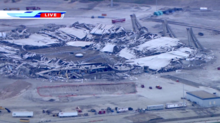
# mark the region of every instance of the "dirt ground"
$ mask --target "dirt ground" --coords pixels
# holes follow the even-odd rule
[[[53,96],[57,97],[74,96],[93,95],[111,95],[111,94],[115,95],[120,94],[124,94],[135,93],[136,91],[136,87],[134,83],[102,83],[98,84],[85,84],[69,85],[51,86],[43,87],[39,87],[38,90],[39,95],[44,96]]]
[[[26,90],[30,87],[31,87],[31,84],[27,82],[23,81],[17,81],[13,83],[4,88],[5,89],[0,90],[0,99],[12,98],[13,97],[21,93]]]

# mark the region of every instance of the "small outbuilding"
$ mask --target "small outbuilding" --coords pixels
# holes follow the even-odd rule
[[[191,92],[186,92],[186,99],[187,99],[192,102],[197,104],[203,107],[207,107],[220,106],[220,97],[215,94],[212,94],[205,91],[193,91]]]

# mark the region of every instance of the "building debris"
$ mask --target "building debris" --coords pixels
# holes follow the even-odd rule
[[[70,79],[83,79],[88,78],[92,79],[105,78],[111,80],[119,80],[130,77],[130,75],[133,75],[151,71],[163,72],[185,68],[193,66],[197,66],[207,62],[213,59],[213,55],[211,53],[199,52],[197,51],[204,49],[195,37],[191,29],[188,29],[188,33],[191,38],[189,38],[191,42],[195,44],[195,48],[189,47],[182,43],[177,38],[161,37],[157,34],[153,34],[148,31],[146,27],[142,27],[135,15],[131,15],[133,27],[134,31],[126,31],[123,27],[112,25],[99,24],[95,25],[76,22],[69,27],[64,25],[48,24],[41,28],[37,33],[29,32],[26,26],[21,25],[10,32],[1,32],[0,34],[1,42],[0,55],[1,53],[0,61],[5,64],[0,64],[0,74],[3,74],[7,76],[26,77],[40,77],[52,80],[58,80],[67,81]],[[35,49],[65,47],[65,46],[83,48],[80,50],[74,50],[61,51],[54,53],[47,52],[43,53],[32,51]],[[74,57],[76,60],[69,60],[59,56],[64,56],[66,52],[70,58]],[[94,51],[98,53],[94,56],[88,56],[87,53]],[[82,57],[74,56],[80,53]],[[53,57],[50,55],[56,55]]]

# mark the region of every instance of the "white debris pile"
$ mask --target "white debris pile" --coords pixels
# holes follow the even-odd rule
[[[6,32],[0,32],[0,38],[1,38],[5,39],[6,37]]]
[[[4,45],[0,45],[0,53],[11,54],[15,54],[19,52],[19,49],[12,47]]]
[[[195,53],[195,50],[191,49],[187,47],[182,47],[184,48],[180,48],[175,51],[165,52],[167,53],[162,53],[158,55],[149,56],[136,59],[132,60],[128,60],[132,63],[130,64],[135,64],[141,66],[148,66],[150,69],[158,71],[158,70],[162,70],[161,69],[166,67],[167,66],[173,61],[185,60],[187,58],[191,55]]]
[[[136,58],[135,53],[131,50],[127,49],[129,48],[125,48],[121,50],[118,55],[121,57],[123,57],[127,59],[132,59]]]
[[[111,34],[116,33],[120,33],[124,31],[126,31],[121,27],[116,27],[113,25],[99,24],[97,24],[90,32],[91,34],[100,35]]]
[[[99,24],[95,25],[80,23],[76,22],[69,27],[62,25],[49,24],[36,33],[29,33],[25,26],[21,26],[15,30],[6,34],[0,33],[0,38],[6,36],[4,40],[0,44],[4,44],[0,49],[0,53],[3,57],[0,61],[7,62],[14,65],[3,65],[2,70],[0,66],[0,71],[6,70],[13,75],[18,75],[25,74],[26,76],[39,77],[39,76],[50,79],[52,78],[56,79],[63,78],[61,79],[78,78],[82,78],[88,76],[92,77],[92,73],[96,73],[102,71],[110,71],[127,72],[127,74],[141,74],[147,67],[151,71],[165,72],[167,71],[179,69],[207,62],[214,58],[209,53],[197,52],[197,49],[189,48],[179,41],[179,39],[166,37],[161,37],[156,34],[152,34],[147,31],[147,29],[138,34],[131,31],[125,31],[123,27],[112,25]],[[29,50],[33,49],[49,47],[55,47],[57,46],[61,47],[65,46],[82,47],[81,51],[86,54],[83,58],[77,58],[76,61],[67,61],[63,58],[50,57],[56,55],[56,51],[49,53],[36,53]],[[87,58],[86,53],[89,50],[83,49],[88,47],[91,49],[100,51],[97,55]],[[71,51],[60,51],[58,52],[69,56],[74,52],[70,47]],[[91,64],[84,68],[82,63],[92,62]],[[81,71],[86,70],[88,73],[83,77]],[[117,77],[113,74],[106,74],[107,78],[110,76]],[[102,66],[102,68],[98,68],[98,66]]]
[[[115,45],[116,44],[107,43],[103,49],[100,50],[103,52],[113,53],[113,52]]]
[[[162,53],[174,50],[178,48],[183,45],[179,40],[179,39],[167,37],[162,37],[160,38],[154,39],[146,42],[140,45],[139,45],[135,48],[137,51],[141,51],[143,53],[148,55],[152,55],[160,53]]]
[[[68,47],[69,46],[82,47],[90,46],[90,45],[94,43],[92,42],[78,41],[69,41],[71,42],[67,42]]]
[[[37,54],[35,53],[27,53],[23,55],[23,58],[26,59],[35,57]]]
[[[5,40],[8,42],[12,44],[20,45],[23,46],[27,45],[32,46],[48,46],[52,44],[56,44],[59,43],[57,39],[53,39],[50,37],[46,35],[34,34],[32,34],[28,39],[24,39],[12,40]]]
[[[73,27],[74,28],[65,27],[67,28],[60,28],[59,31],[61,31],[67,34],[68,35],[72,36],[70,37],[74,37],[74,36],[78,38],[78,39],[82,39],[86,37],[87,33],[86,34],[86,30],[81,29],[77,29]]]
[[[28,32],[26,26],[22,25],[21,25],[19,26],[15,29],[11,30],[11,32],[3,32],[0,37],[1,38],[8,40],[14,40],[12,39],[18,40],[16,39],[21,39],[30,38],[28,37],[32,34]]]

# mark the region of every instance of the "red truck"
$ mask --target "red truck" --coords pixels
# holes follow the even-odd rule
[[[81,107],[76,107],[77,112],[80,113],[83,111],[79,108]]]
[[[160,86],[156,86],[157,89],[162,89],[162,87]]]
[[[40,10],[42,8],[34,6],[30,6],[25,8],[27,9],[25,10]]]
[[[102,110],[97,113],[99,114],[105,114],[105,112],[106,111]]]
[[[116,19],[112,20],[113,25],[115,23],[121,22],[125,22],[125,18],[121,19]]]

